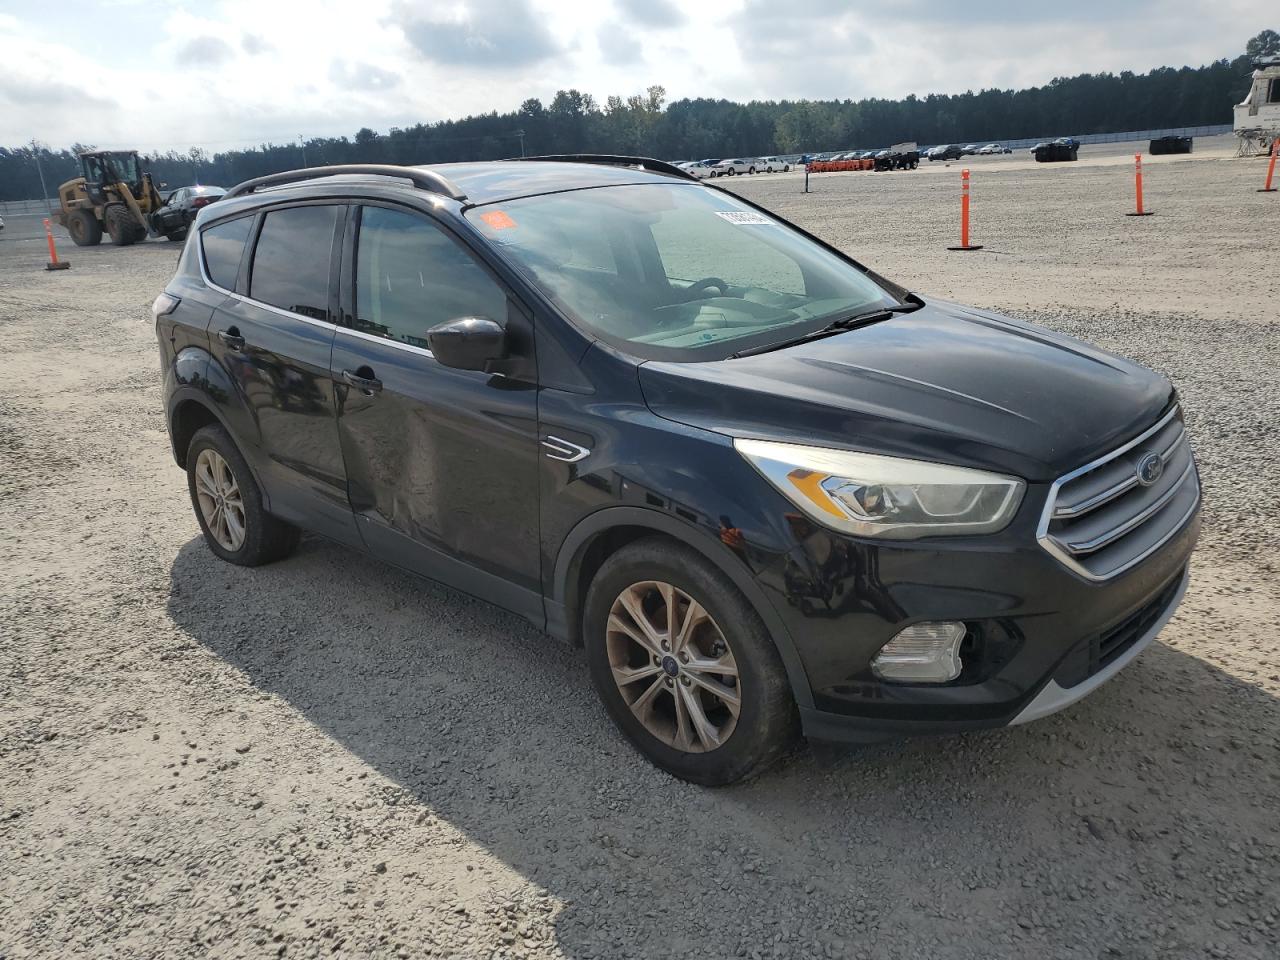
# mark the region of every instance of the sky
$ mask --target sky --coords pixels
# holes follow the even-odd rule
[[[58,147],[77,142],[106,147],[226,149],[314,136],[352,135],[365,125],[378,131],[481,112],[514,110],[529,96],[548,104],[558,89],[576,87],[600,100],[661,84],[671,100],[699,96],[733,99],[860,99],[1039,85],[1059,75],[1200,64],[1242,53],[1247,39],[1266,27],[1280,29],[1280,8],[1271,0],[880,0],[869,2],[766,0],[474,0],[205,0],[199,3],[145,0],[0,0],[0,146],[18,146],[34,139]]]

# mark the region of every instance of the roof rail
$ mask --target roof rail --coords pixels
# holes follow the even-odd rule
[[[699,182],[696,177],[675,165],[655,159],[635,156],[583,154],[568,154],[564,155],[548,155],[507,158],[514,161],[552,161],[637,167],[648,171],[670,175]]]
[[[233,187],[226,195],[226,199],[252,194],[260,188],[317,179],[330,176],[361,175],[387,177],[410,180],[417,188],[446,196],[456,201],[466,201],[466,195],[454,184],[436,171],[413,167],[383,164],[342,164],[332,166],[314,167],[271,174],[245,181]]]

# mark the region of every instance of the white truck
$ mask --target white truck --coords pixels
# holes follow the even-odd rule
[[[1272,55],[1255,60],[1251,88],[1248,97],[1234,108],[1234,131],[1239,139],[1239,154],[1243,156],[1264,153],[1270,150],[1272,142],[1280,135],[1280,55]]]

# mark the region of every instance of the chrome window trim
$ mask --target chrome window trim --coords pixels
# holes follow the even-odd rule
[[[429,358],[434,360],[434,353],[429,349],[383,337],[378,336],[355,330],[349,327],[341,326],[337,328],[340,333],[372,342],[389,346]]]
[[[1176,405],[1153,426],[1121,446],[1058,478],[1050,487],[1036,532],[1037,542],[1051,555],[1074,573],[1091,582],[1104,582],[1122,574],[1147,558],[1180,532],[1188,520],[1200,505],[1200,489],[1193,456],[1190,468],[1191,477],[1196,489],[1193,503],[1167,534],[1149,548],[1120,566],[1101,575],[1095,575],[1082,565],[1067,551],[1057,545],[1047,532],[1052,521],[1058,494],[1065,484],[1123,455],[1156,434],[1178,415],[1180,407]],[[1180,489],[1185,477],[1173,488]]]

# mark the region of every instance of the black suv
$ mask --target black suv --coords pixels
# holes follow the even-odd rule
[[[287,556],[304,529],[498,604],[584,650],[594,684],[617,725],[655,764],[692,781],[718,785],[750,775],[778,756],[797,735],[851,741],[1024,723],[1076,701],[1114,675],[1154,638],[1180,601],[1198,528],[1199,482],[1173,388],[1163,377],[1086,344],[983,311],[918,297],[764,209],[659,162],[621,157],[561,157],[423,167],[348,166],[297,171],[246,182],[200,213],[172,280],[154,303],[174,459],[187,470],[196,517],[213,552],[249,566]]]

